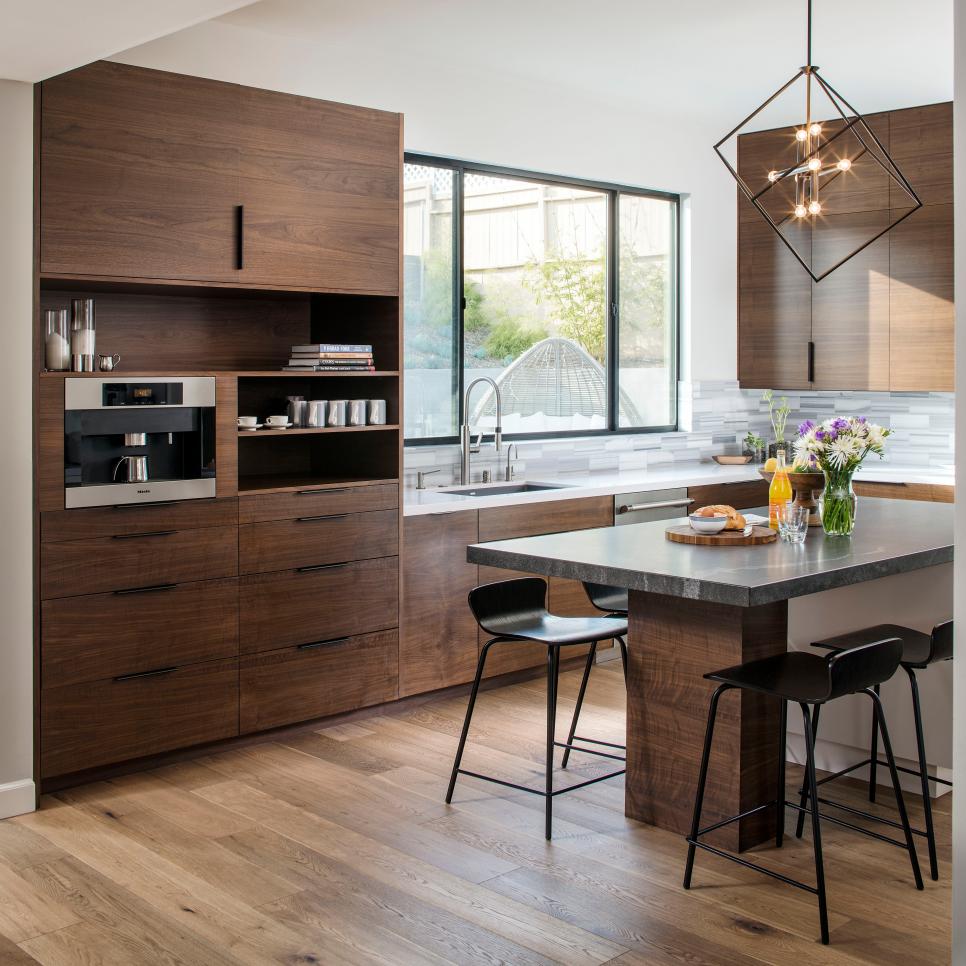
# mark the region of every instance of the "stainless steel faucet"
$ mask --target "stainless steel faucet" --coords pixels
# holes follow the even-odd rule
[[[510,443],[507,448],[507,457],[505,473],[505,481],[509,482],[513,479],[514,473],[513,459],[518,457],[518,449],[516,443]]]
[[[493,432],[495,449],[497,453],[501,452],[502,434],[502,399],[499,387],[493,379],[487,376],[482,376],[475,379],[467,386],[464,394],[461,429],[461,464],[460,481],[462,485],[470,484],[470,458],[472,453],[478,453],[481,447],[483,433],[479,434],[476,444],[473,444],[469,422],[469,403],[472,390],[479,383],[489,383],[494,392],[496,400],[496,425]]]

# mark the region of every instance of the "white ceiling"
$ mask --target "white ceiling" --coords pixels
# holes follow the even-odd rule
[[[233,28],[219,34],[225,44],[250,31],[265,37],[265,58],[300,57],[306,77],[331,52],[356,51],[359,70],[392,76],[393,70],[415,70],[443,85],[459,84],[460,72],[490,72],[529,85],[539,83],[558,93],[568,91],[642,105],[656,114],[675,113],[736,123],[804,63],[805,0],[605,0],[597,5],[581,0],[493,0],[471,2],[447,0],[263,0],[220,17],[216,23]],[[863,113],[952,99],[953,85],[953,0],[814,0],[813,58],[828,79]],[[385,98],[393,100],[391,80]],[[405,111],[405,104],[384,104]]]
[[[250,0],[81,0],[0,0],[0,79],[35,82],[220,15],[253,1]]]

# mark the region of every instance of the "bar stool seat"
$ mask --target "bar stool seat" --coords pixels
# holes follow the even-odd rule
[[[834,650],[842,650],[862,645],[874,641],[892,637],[900,639],[903,645],[900,664],[922,670],[935,660],[932,656],[932,636],[901,625],[889,624],[881,624],[859,630],[842,634],[811,643],[813,647]]]
[[[829,695],[830,680],[827,661],[819,655],[794,651],[723,669],[704,676],[709,679],[741,689],[760,692],[794,702],[812,704],[826,700]]]
[[[482,646],[445,800],[451,804],[458,776],[462,774],[545,797],[545,837],[550,840],[552,832],[552,804],[555,796],[624,774],[624,768],[558,789],[553,788],[554,750],[558,747],[565,748],[565,756],[575,751],[625,763],[625,758],[612,753],[575,746],[572,733],[566,742],[556,741],[555,733],[560,654],[563,647],[590,643],[591,662],[598,642],[614,637],[621,638],[627,633],[627,621],[618,617],[562,617],[548,613],[546,606],[547,583],[542,577],[512,579],[475,587],[468,596],[470,608],[479,626],[493,637]],[[488,653],[493,646],[512,646],[521,642],[543,643],[547,648],[547,705],[545,787],[541,790],[462,768],[461,764]],[[586,683],[586,671],[578,702],[578,714]],[[591,742],[603,745],[607,742]]]

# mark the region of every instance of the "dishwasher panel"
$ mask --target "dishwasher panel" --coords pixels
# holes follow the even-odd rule
[[[615,525],[622,525],[654,521],[675,519],[687,516],[692,501],[688,498],[687,489],[681,487],[661,490],[641,491],[615,495],[614,501]]]

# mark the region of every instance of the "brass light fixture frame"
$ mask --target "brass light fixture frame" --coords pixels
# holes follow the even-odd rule
[[[865,119],[839,92],[820,75],[819,67],[811,63],[812,17],[812,0],[807,0],[806,64],[757,108],[716,143],[714,149],[737,183],[740,191],[757,210],[813,280],[819,282],[896,226],[921,207],[923,203]],[[863,147],[856,158],[869,153],[890,178],[907,193],[912,203],[910,209],[824,271],[817,275],[780,229],[788,219],[788,215],[778,223],[761,203],[761,197],[794,170],[815,157],[831,143],[847,132],[851,132]],[[733,137],[801,78],[805,79],[807,104],[811,98],[811,80],[818,84],[844,123],[843,127],[829,138],[822,141],[794,165],[777,171],[775,179],[756,191],[744,180],[722,151],[721,147]],[[839,171],[832,174],[826,185],[843,173]],[[813,120],[807,117],[806,124]]]

